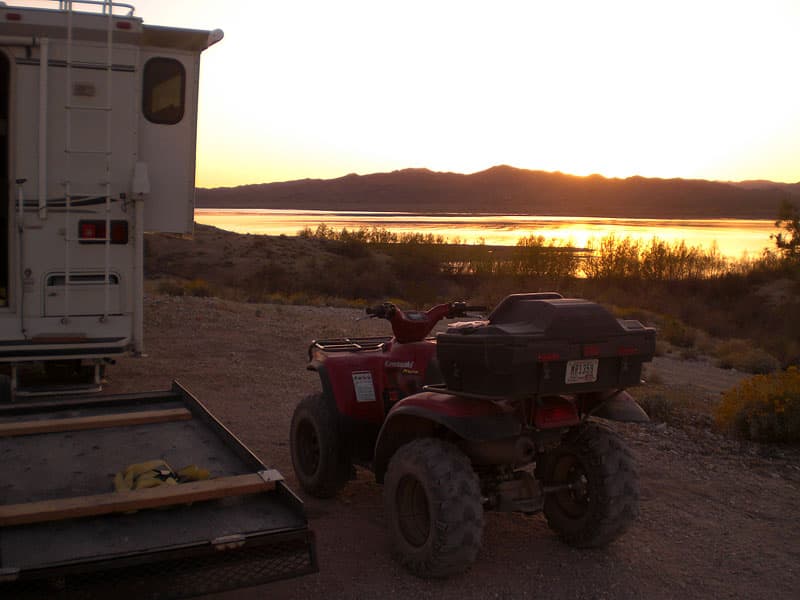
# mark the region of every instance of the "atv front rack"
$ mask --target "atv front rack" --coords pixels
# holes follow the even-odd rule
[[[309,350],[309,356],[314,349],[318,349],[327,352],[346,352],[373,351],[382,349],[385,344],[392,340],[392,336],[385,336],[381,337],[342,338],[315,340],[311,344]]]

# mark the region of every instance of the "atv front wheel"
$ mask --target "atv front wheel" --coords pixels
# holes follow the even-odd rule
[[[605,545],[620,535],[638,515],[639,481],[631,452],[616,433],[596,423],[589,422],[569,435],[560,446],[544,457],[543,480],[546,494],[543,509],[549,526],[568,544],[578,547],[596,547]]]
[[[290,430],[290,444],[293,467],[301,487],[311,495],[320,498],[328,498],[334,496],[345,484],[349,479],[351,464],[341,446],[335,410],[322,393],[318,393],[304,398],[295,409]]]
[[[480,548],[483,526],[483,513],[479,483],[468,458],[452,444],[431,438],[421,438],[402,446],[391,459],[385,479],[384,496],[390,537],[397,559],[412,572],[420,577],[444,577],[466,571],[474,561]]]

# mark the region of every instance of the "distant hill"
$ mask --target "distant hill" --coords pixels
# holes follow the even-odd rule
[[[462,174],[434,172],[424,169],[410,169],[361,176],[353,174],[330,180],[311,179],[225,188],[197,189],[197,208],[257,208],[368,211],[399,211],[429,213],[478,213],[631,218],[736,218],[774,219],[782,200],[800,201],[800,184],[779,184],[768,182],[751,182],[731,183],[694,180],[633,177],[620,179],[596,175],[581,177],[552,172],[526,170],[505,166],[497,166],[481,172],[466,175]]]
[[[749,181],[733,182],[729,182],[733,185],[747,189],[759,189],[763,190],[774,189],[779,189],[784,190],[796,196],[800,196],[800,182],[795,184],[774,182],[763,180],[747,180]]]

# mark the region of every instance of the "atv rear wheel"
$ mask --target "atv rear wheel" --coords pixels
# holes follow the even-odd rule
[[[291,456],[295,473],[302,488],[311,495],[320,498],[328,498],[334,496],[348,481],[351,467],[349,459],[341,446],[335,410],[322,393],[318,393],[304,398],[296,407],[291,424],[290,435]]]
[[[402,446],[391,459],[385,479],[384,495],[390,539],[399,562],[420,577],[444,577],[466,571],[474,561],[480,548],[483,526],[483,513],[479,483],[468,458],[452,444],[431,438],[421,438]]]
[[[607,544],[620,535],[638,515],[639,483],[634,461],[630,451],[617,434],[599,424],[590,422],[568,436],[560,446],[545,456],[542,475],[546,493],[543,510],[549,526],[568,544],[578,547],[597,547]]]

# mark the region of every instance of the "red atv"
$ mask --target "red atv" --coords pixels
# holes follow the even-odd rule
[[[469,309],[462,301],[439,305],[425,312],[403,311],[389,302],[366,310],[369,315],[390,320],[394,336],[383,338],[351,338],[314,341],[309,348],[309,369],[319,372],[323,392],[302,399],[293,416],[290,439],[294,469],[305,492],[318,497],[331,497],[351,478],[354,463],[371,469],[383,485],[389,531],[398,560],[419,576],[442,577],[466,570],[475,559],[481,544],[484,510],[543,512],[549,525],[567,543],[580,547],[603,546],[621,534],[638,514],[639,481],[632,455],[619,436],[590,417],[643,422],[649,418],[623,388],[640,383],[642,363],[653,359],[656,332],[635,321],[617,320],[604,308],[586,300],[562,298],[558,293],[514,294],[503,300],[485,320],[455,323],[434,339],[428,336],[440,319],[465,316]]]

